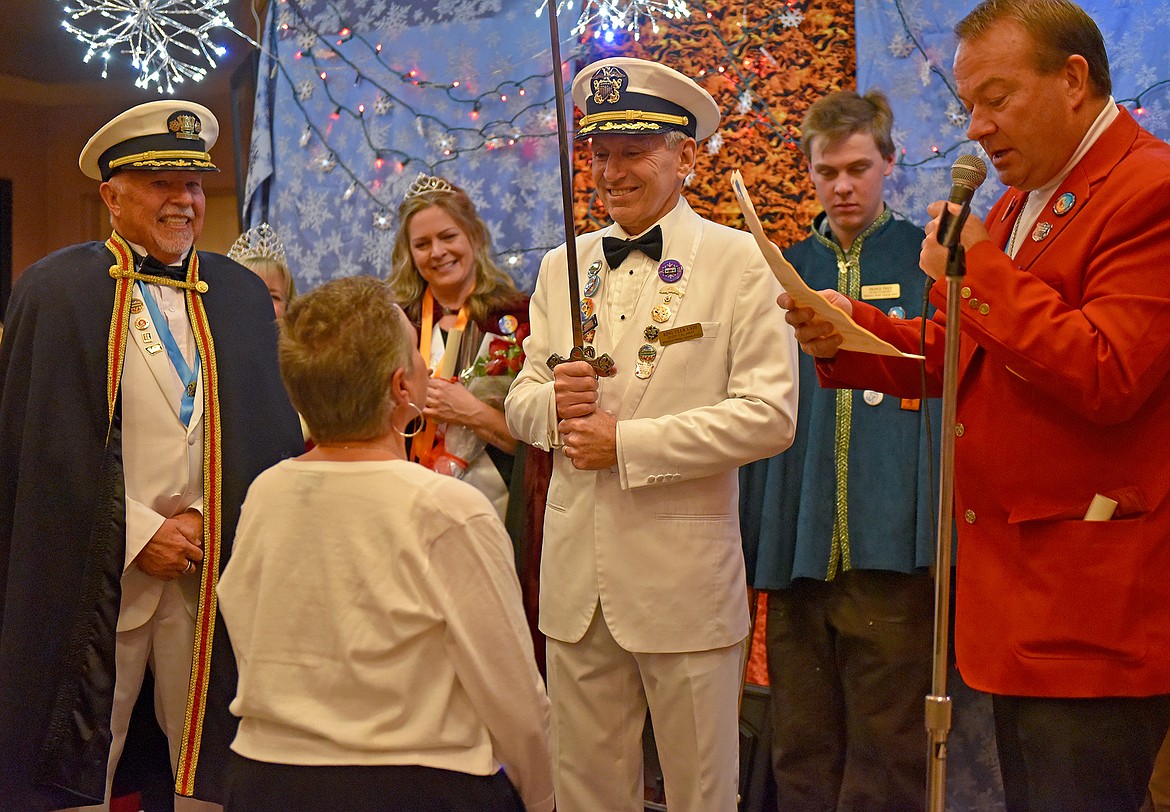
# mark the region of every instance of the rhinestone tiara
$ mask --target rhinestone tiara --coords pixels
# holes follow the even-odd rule
[[[434,192],[443,193],[454,193],[455,189],[447,181],[440,177],[434,176],[429,176],[424,173],[419,173],[418,177],[411,184],[404,196],[404,201],[423,194]]]
[[[262,223],[245,232],[235,241],[229,250],[227,256],[240,263],[246,265],[250,262],[259,261],[268,261],[287,267],[287,263],[284,246],[273,228],[267,223]]]

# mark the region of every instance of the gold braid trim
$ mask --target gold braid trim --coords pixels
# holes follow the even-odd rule
[[[146,164],[164,166],[183,166],[194,165],[214,168],[209,153],[191,150],[153,150],[126,156],[110,161],[109,169],[113,169],[130,164]]]
[[[108,445],[122,375],[129,321],[133,281],[131,275],[134,255],[128,244],[115,233],[106,243],[106,247],[114,256],[116,263],[110,270],[110,275],[117,280],[108,337],[107,354],[107,385],[108,423],[106,441]]]
[[[616,122],[647,123],[651,122],[684,126],[689,123],[689,117],[656,112],[637,110],[619,110],[588,114],[581,119],[580,126],[585,127],[598,122]]]
[[[825,580],[833,580],[837,573],[852,570],[848,510],[848,461],[852,427],[852,417],[855,389],[837,389],[835,397],[836,403],[834,449],[836,487],[830,558]],[[878,218],[852,241],[848,255],[835,243],[814,230],[814,234],[836,254],[838,269],[838,290],[854,299],[859,299],[861,280],[861,250],[866,239],[891,218],[890,209],[884,208]]]
[[[125,241],[120,235],[114,234],[107,243],[108,248],[112,243],[122,246],[129,258],[126,262],[121,260],[109,269],[109,273],[112,278],[119,280],[143,281],[148,283],[168,286],[202,294],[207,292],[209,288],[206,282],[198,278],[197,262],[195,261],[196,251],[192,249],[189,255],[186,280],[177,280],[157,275],[141,273],[135,269],[133,261],[134,254]],[[121,256],[115,251],[116,256]]]
[[[193,795],[211,672],[211,657],[217,607],[216,588],[219,576],[222,542],[222,440],[218,393],[218,369],[210,326],[202,299],[194,294],[191,287],[187,288],[187,309],[202,364],[204,400],[204,557],[200,572],[200,594],[197,613],[192,665],[185,719],[176,776],[175,792],[183,797]],[[188,280],[198,279],[198,253],[192,250],[192,260],[188,268]]]

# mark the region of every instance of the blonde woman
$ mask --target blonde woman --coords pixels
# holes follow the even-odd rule
[[[419,347],[427,364],[436,372],[429,382],[424,415],[431,426],[413,441],[411,456],[430,468],[465,479],[490,498],[502,518],[506,514],[516,443],[505,424],[501,401],[523,360],[520,343],[528,333],[528,300],[491,258],[491,237],[466,193],[442,178],[420,175],[399,207],[399,222],[388,285],[419,332]]]

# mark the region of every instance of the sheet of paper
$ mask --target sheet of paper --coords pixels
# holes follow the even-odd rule
[[[783,257],[782,253],[766,236],[744,184],[741,173],[736,169],[732,174],[732,187],[749,228],[773,273],[784,289],[800,307],[810,307],[819,315],[829,320],[844,339],[841,348],[845,350],[892,356],[921,359],[921,355],[905,353],[854,322],[850,316],[808,286],[789,262]]]

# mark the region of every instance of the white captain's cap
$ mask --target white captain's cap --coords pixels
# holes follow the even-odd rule
[[[211,161],[209,151],[216,141],[219,133],[219,124],[209,109],[196,103],[182,100],[159,100],[138,105],[115,117],[90,138],[80,155],[79,166],[87,177],[104,181],[120,170],[156,170],[219,171]]]
[[[654,62],[630,57],[612,57],[597,61],[583,68],[574,79],[571,92],[575,103],[585,114],[576,133],[577,139],[605,133],[628,134],[646,134],[681,131],[701,141],[713,134],[719,125],[721,113],[712,96],[694,81],[675,70]]]

